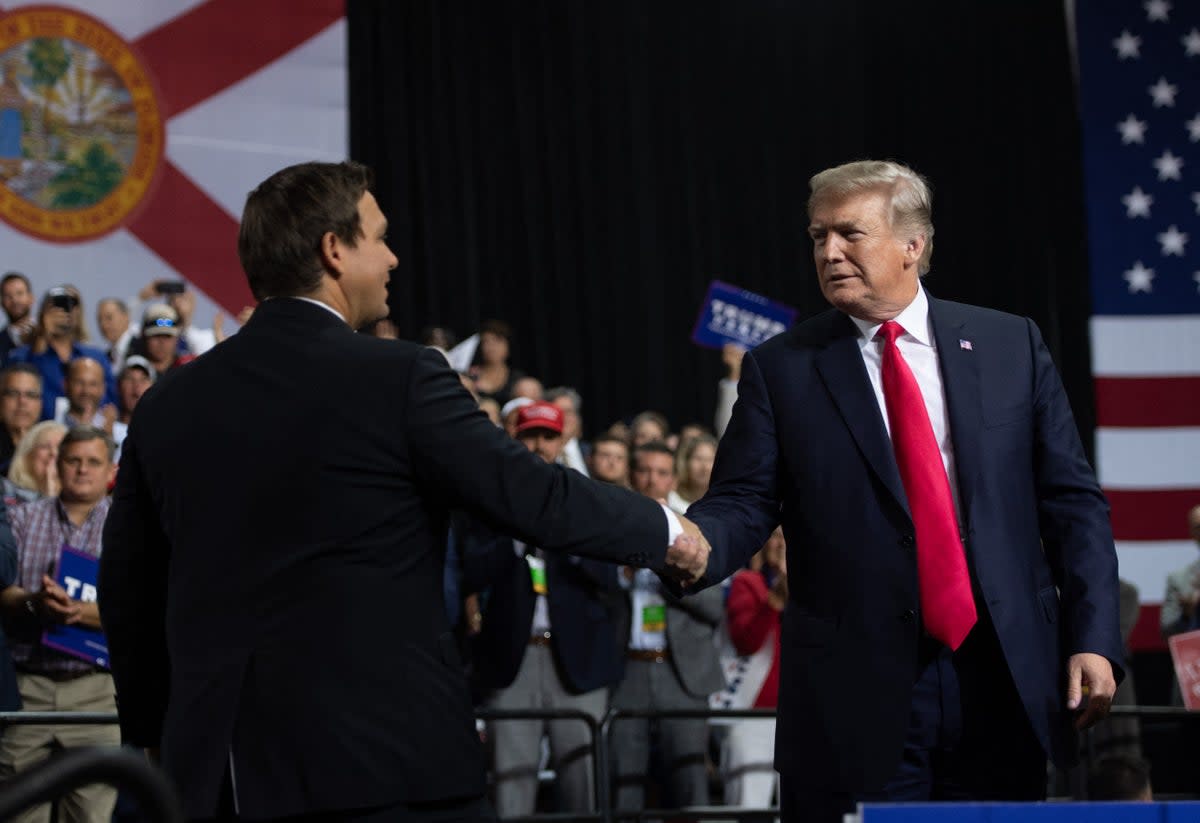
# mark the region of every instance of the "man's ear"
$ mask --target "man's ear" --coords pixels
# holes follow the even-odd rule
[[[324,269],[335,278],[339,278],[342,272],[343,254],[343,244],[333,231],[328,231],[322,235],[319,248],[320,259]]]
[[[920,261],[926,245],[926,237],[923,233],[915,235],[906,242],[905,247],[905,261],[915,265]]]

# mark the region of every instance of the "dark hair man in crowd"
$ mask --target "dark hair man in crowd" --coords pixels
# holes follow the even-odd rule
[[[667,445],[660,441],[651,441],[634,448],[631,474],[634,489],[643,495],[659,500],[665,500],[669,492],[674,488],[676,480],[675,461],[675,454]]]
[[[629,444],[624,438],[614,435],[604,434],[594,440],[590,458],[591,468],[591,476],[598,480],[630,489],[629,470]]]
[[[0,304],[8,320],[7,324],[0,333],[0,364],[4,363],[12,350],[24,344],[34,325],[31,313],[34,301],[30,282],[26,276],[18,272],[9,272],[0,279]]]
[[[490,588],[473,659],[480,685],[489,691],[485,705],[495,709],[523,709],[531,706],[584,711],[599,721],[607,710],[608,688],[621,679],[622,661],[617,654],[617,630],[607,605],[618,588],[617,568],[612,564],[545,552],[518,539],[500,538],[468,552],[462,563],[467,590]],[[492,723],[496,809],[501,818],[534,814],[543,732],[549,736],[560,801],[557,811],[584,813],[593,810],[594,788],[589,730],[579,721],[520,720]],[[558,407],[545,401],[519,409],[515,437],[548,464],[558,462],[564,443],[564,415]]]
[[[14,632],[12,653],[17,669],[17,682],[25,711],[116,712],[112,675],[99,667],[44,645],[41,639],[44,629],[65,624],[100,629],[97,602],[73,598],[56,582],[51,570],[56,569],[64,546],[97,558],[101,553],[101,535],[110,505],[107,490],[114,471],[114,443],[101,429],[85,425],[68,431],[61,444],[58,457],[61,494],[14,508],[9,512],[19,560],[19,572],[14,584],[0,592],[0,609]],[[119,730],[111,725],[15,726],[6,727],[0,740],[0,776],[7,778],[42,761],[59,748],[120,744]],[[76,788],[59,801],[59,820],[75,823],[108,823],[118,795],[114,787],[98,784]],[[48,803],[15,818],[22,823],[50,820]]]
[[[625,567],[621,578],[628,595],[621,634],[627,645],[625,675],[612,696],[613,708],[629,710],[660,710],[707,709],[709,695],[726,687],[714,641],[714,632],[724,616],[723,592],[716,587],[681,600],[666,589],[654,573]],[[706,805],[709,801],[706,761],[708,725],[704,717],[657,720],[658,747],[673,806]],[[614,721],[611,740],[616,808],[622,810],[643,809],[645,802],[644,784],[649,768],[652,724],[651,718],[631,718]],[[634,450],[634,489],[647,497],[662,501],[674,483],[674,454],[662,443],[654,440]]]
[[[125,445],[100,570],[100,598],[127,743],[157,749],[190,817],[265,820],[312,814],[342,821],[482,819],[492,816],[485,799],[485,770],[467,684],[443,603],[444,555],[452,506],[546,551],[653,567],[674,579],[691,580],[707,559],[693,526],[648,500],[546,463],[491,425],[438,350],[354,332],[388,314],[387,283],[398,261],[387,245],[387,220],[371,192],[368,168],[347,162],[301,164],[277,172],[252,191],[243,210],[238,252],[258,307],[239,333],[175,374],[164,376],[142,399]],[[180,419],[203,420],[201,428],[179,426]]]
[[[79,291],[72,286],[64,285],[49,289],[43,299],[39,310],[37,322],[27,338],[28,344],[12,350],[9,354],[8,363],[27,362],[37,368],[43,379],[43,391],[41,419],[54,420],[56,400],[65,394],[66,369],[70,362],[83,356],[101,362],[105,373],[105,403],[115,402],[115,385],[106,355],[99,349],[88,344]]]
[[[809,229],[820,288],[834,309],[795,326],[743,356],[736,406],[718,451],[709,492],[687,510],[713,546],[705,584],[716,584],[743,565],[781,521],[786,536],[790,587],[784,614],[776,756],[784,820],[840,821],[859,801],[1034,800],[1045,797],[1047,753],[1062,767],[1078,757],[1075,727],[1088,727],[1107,713],[1121,668],[1116,555],[1105,500],[1086,460],[1061,381],[1036,326],[1025,318],[936,299],[920,285],[932,257],[932,199],[925,179],[896,162],[859,161],[823,171],[810,180]]]
[[[0,421],[5,429],[0,435],[0,474],[6,474],[20,438],[40,419],[42,408],[42,378],[38,370],[28,363],[16,363],[0,371]]]

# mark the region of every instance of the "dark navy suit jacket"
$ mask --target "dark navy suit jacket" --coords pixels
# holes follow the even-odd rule
[[[739,568],[781,521],[787,538],[790,597],[782,619],[782,661],[775,765],[784,776],[849,792],[880,790],[898,767],[908,720],[921,629],[913,524],[883,418],[868,378],[852,320],[832,310],[798,325],[746,355],[733,417],[719,448],[709,494],[687,512],[714,546],[705,581],[715,584]],[[1077,751],[1065,705],[1065,660],[1075,652],[1106,655],[1121,678],[1117,566],[1107,507],[1081,446],[1064,390],[1036,326],[1029,319],[931,298],[929,310],[940,362],[958,478],[967,557],[978,606],[994,625],[1000,649],[1037,738],[1058,763],[1070,762]]]
[[[576,557],[548,554],[544,557],[547,582],[547,602],[551,625],[551,645],[567,689],[578,694],[617,683],[623,674],[623,659],[618,650],[615,608],[620,592],[615,565]],[[512,538],[498,536],[488,541],[469,540],[462,560],[464,590],[471,591],[487,590],[481,634],[476,639],[473,656],[478,684],[483,689],[503,689],[513,683],[528,647],[536,599],[527,562],[515,552]]]
[[[190,819],[214,816],[226,773],[232,770],[241,816],[254,820],[323,812],[335,820],[344,809],[437,802],[483,794],[485,769],[465,674],[444,607],[442,587],[450,510],[463,510],[490,526],[546,548],[620,563],[663,567],[667,543],[667,520],[655,502],[541,461],[490,423],[437,352],[408,343],[362,336],[325,309],[296,299],[265,299],[240,333],[158,381],[140,400],[124,448],[100,566],[99,603],[110,650],[124,740],[134,746],[161,746],[163,763]],[[199,429],[179,421],[205,421]]]

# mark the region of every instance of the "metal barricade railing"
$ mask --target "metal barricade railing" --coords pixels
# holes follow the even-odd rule
[[[476,709],[476,718],[486,722],[528,720],[574,721],[584,723],[588,728],[591,745],[595,808],[597,813],[590,815],[564,814],[560,815],[538,815],[528,818],[509,818],[515,820],[523,819],[564,823],[571,821],[608,821],[608,760],[605,736],[601,732],[602,721],[583,711],[571,709]]]
[[[601,734],[606,750],[610,744],[609,737],[614,722],[624,719],[702,719],[710,721],[716,719],[776,719],[776,709],[727,709],[639,710],[610,708],[601,726]],[[646,818],[668,818],[681,816],[692,819],[726,819],[733,818],[746,821],[773,821],[779,816],[778,807],[752,808],[721,806],[705,806],[680,809],[658,809],[624,810],[610,808],[610,815],[606,823],[622,820],[642,820]]]
[[[0,730],[10,725],[115,725],[119,722],[117,713],[83,712],[25,712],[0,712]]]
[[[110,784],[133,795],[146,819],[161,823],[182,823],[184,818],[166,777],[137,753],[116,747],[83,747],[65,750],[9,779],[0,785],[0,820],[7,820],[30,807],[53,801],[75,787],[96,783]]]
[[[488,722],[502,722],[510,720],[550,720],[582,722],[588,727],[591,742],[596,812],[590,815],[570,814],[541,814],[511,820],[536,820],[540,823],[603,822],[684,816],[694,819],[774,820],[779,814],[778,808],[747,808],[716,806],[673,809],[616,810],[611,803],[612,780],[609,771],[610,734],[614,723],[622,719],[774,719],[775,709],[744,709],[636,710],[610,708],[600,721],[580,710],[532,709],[520,710],[478,709],[475,718]],[[136,784],[146,776],[131,773],[144,768],[161,781],[163,777],[134,753],[115,749],[71,749],[84,755],[78,762],[69,762],[65,755],[47,763],[65,763],[35,781],[40,793],[51,779],[57,787],[46,789],[50,794],[30,795],[29,805],[44,802],[63,789],[91,782],[108,782],[136,793],[144,791],[144,787]],[[112,713],[56,712],[0,712],[0,730],[9,725],[108,725],[117,723],[117,715]],[[1111,709],[1109,717],[1133,717],[1146,720],[1166,720],[1189,724],[1200,722],[1200,713],[1177,707],[1153,706],[1116,706]],[[16,778],[0,786],[0,820],[22,807],[10,805],[10,793]],[[1090,766],[1096,762],[1090,729],[1083,737],[1084,764]],[[87,778],[73,784],[68,782],[78,773]],[[143,802],[156,804],[160,801],[150,795]],[[156,819],[175,821],[177,817],[162,816]],[[90,760],[98,752],[109,757]],[[158,805],[147,805],[148,810],[158,810]],[[130,757],[141,765],[130,766]],[[32,774],[38,769],[31,769],[22,775]],[[22,788],[23,794],[35,790]]]

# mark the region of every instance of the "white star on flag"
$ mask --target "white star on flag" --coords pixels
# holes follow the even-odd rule
[[[1134,114],[1130,113],[1125,119],[1117,124],[1117,129],[1121,134],[1122,144],[1127,145],[1133,143],[1143,144],[1147,127],[1147,122],[1136,118]]]
[[[1146,193],[1137,185],[1129,194],[1121,198],[1122,202],[1126,207],[1127,211],[1127,217],[1131,218],[1140,217],[1150,218],[1150,208],[1154,200],[1153,196]]]
[[[1181,41],[1185,48],[1186,57],[1200,56],[1200,30],[1193,28]]]
[[[1193,272],[1193,279],[1197,284],[1197,290],[1200,294],[1200,271]]]
[[[1132,58],[1136,59],[1140,58],[1140,52],[1141,38],[1133,35],[1127,30],[1123,30],[1118,38],[1113,40],[1113,45],[1116,49],[1118,54],[1118,58],[1122,60]]]
[[[1175,156],[1170,150],[1166,150],[1152,162],[1158,173],[1158,179],[1161,181],[1181,179],[1181,169],[1184,164],[1182,158]]]
[[[1128,289],[1130,293],[1144,292],[1148,293],[1152,292],[1152,282],[1155,276],[1153,269],[1146,268],[1142,262],[1138,260],[1131,269],[1125,271],[1123,275],[1124,279],[1128,282]]]
[[[1184,122],[1189,134],[1189,139],[1193,142],[1200,142],[1200,112],[1190,120]]]
[[[1178,87],[1168,82],[1165,77],[1160,77],[1157,83],[1147,89],[1153,99],[1153,105],[1155,108],[1168,107],[1173,107],[1175,102],[1175,96],[1178,92]]]
[[[1166,0],[1148,0],[1144,4],[1148,21],[1168,22],[1170,9],[1172,8],[1172,4]]]
[[[1194,192],[1191,194],[1191,198],[1196,207],[1196,213],[1200,216],[1200,192]]]
[[[1161,252],[1164,256],[1173,255],[1182,257],[1184,254],[1184,249],[1188,239],[1188,234],[1178,230],[1177,226],[1172,224],[1168,227],[1167,231],[1156,235],[1161,247]]]

